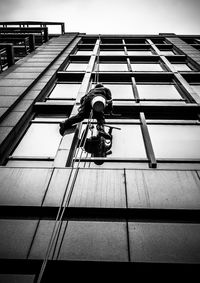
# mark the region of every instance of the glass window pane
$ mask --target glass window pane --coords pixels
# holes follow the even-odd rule
[[[178,71],[191,71],[191,68],[186,64],[173,64],[173,65],[177,72]]]
[[[27,157],[42,157],[46,158],[51,157],[55,157],[61,138],[61,136],[59,132],[59,124],[36,123],[32,123],[25,135],[17,147],[12,155],[12,156],[16,157],[20,156]]]
[[[67,66],[66,70],[69,71],[85,71],[88,65],[88,63],[71,63]]]
[[[51,93],[49,97],[51,98],[68,99],[72,99],[72,98],[76,99],[78,93],[79,87],[80,89],[80,84],[57,84]]]
[[[76,53],[76,55],[91,55],[92,54],[92,50],[78,50]]]
[[[141,130],[140,125],[132,125],[118,124],[116,125],[111,125],[121,128],[121,130],[113,129],[113,142],[111,150],[113,152],[106,158],[134,158],[132,159],[139,158],[146,158],[146,154]],[[88,138],[89,136],[90,138],[91,134],[89,131]],[[83,154],[82,156],[84,159],[86,155]],[[94,130],[93,135],[97,134]],[[108,127],[104,129],[107,131]]]
[[[112,94],[112,98],[115,99],[134,99],[132,87],[131,85],[123,85],[115,84],[117,85],[113,84],[104,84],[104,86],[110,89]]]
[[[200,126],[196,125],[148,125],[148,127],[156,158],[165,158],[174,159],[178,158],[185,159],[200,159]]]
[[[100,50],[100,55],[114,55],[112,56],[119,55],[125,55],[124,51],[122,50],[123,51],[115,50],[102,50],[101,52]]]
[[[137,50],[128,50],[128,55],[152,55],[152,52],[147,50],[139,50],[141,51]]]
[[[139,93],[139,97],[142,99],[181,99],[181,97],[178,91],[174,85],[137,85],[137,88]]]
[[[146,158],[146,154],[141,130],[140,125],[124,125],[120,124],[122,125],[116,125],[116,126],[121,128],[121,130],[113,130],[113,144],[111,149],[112,151],[112,155],[111,153],[110,157],[133,158]]]
[[[142,64],[131,64],[133,72],[134,71],[164,71],[161,66],[160,64],[154,63],[144,63],[146,64],[140,63]]]
[[[169,50],[164,50],[159,52],[161,53],[159,54],[167,56],[168,55],[175,55],[175,53],[173,51]]]
[[[110,63],[100,63],[99,66],[99,70],[102,71],[128,71],[127,65],[125,64],[119,64],[115,63],[117,64],[112,63],[108,64]]]

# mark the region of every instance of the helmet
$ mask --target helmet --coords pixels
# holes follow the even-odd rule
[[[96,84],[95,88],[105,87],[102,85],[104,84],[99,83],[97,84]]]

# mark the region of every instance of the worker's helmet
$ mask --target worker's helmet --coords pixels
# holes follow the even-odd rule
[[[104,84],[99,83],[97,84],[96,84],[95,88],[105,87],[102,85]]]

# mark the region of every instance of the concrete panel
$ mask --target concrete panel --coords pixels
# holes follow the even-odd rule
[[[75,184],[70,202],[70,206],[75,207],[96,207],[119,208],[125,208],[126,206],[125,190],[124,179],[124,174],[123,170],[109,170],[87,169],[80,169]]]
[[[33,68],[38,67],[47,67],[49,64],[49,62],[40,62],[38,59],[36,63],[31,62],[27,62],[23,64],[23,67],[29,67]]]
[[[19,73],[21,72],[17,73],[17,72],[14,73],[15,72],[11,73],[5,76],[6,79],[9,79],[7,78],[12,79],[34,79],[39,76],[38,75],[37,73]]]
[[[20,120],[24,114],[24,112],[16,112],[12,111],[14,112],[9,113],[1,123],[1,126],[12,127],[14,127]]]
[[[24,87],[18,87],[20,86],[16,87],[14,86],[9,88],[4,86],[0,86],[0,95],[4,95],[19,96],[28,88]]]
[[[96,221],[92,222],[82,221],[69,221],[64,238],[62,244],[59,256],[59,259],[64,260],[75,260],[98,261],[107,261],[124,262],[128,261],[128,250],[126,228],[126,223],[120,222],[100,222]]]
[[[126,170],[127,193],[128,199],[128,207],[160,208],[167,209],[174,209],[178,208],[189,209],[200,209],[200,182],[195,171],[185,171],[145,170]]]
[[[4,79],[0,80],[0,86],[11,87],[20,87],[29,86],[33,81],[33,79]]]
[[[33,100],[37,98],[37,97],[40,93],[40,90],[32,90],[30,91],[26,94],[25,99],[29,100]]]
[[[0,127],[0,145],[9,134],[13,128],[14,127]]]
[[[55,169],[52,176],[51,181],[48,188],[43,205],[46,206],[60,206],[62,200],[66,192],[66,197],[68,194],[67,195],[68,190],[66,190],[68,183],[70,173],[71,169],[63,169],[59,168],[61,169]],[[72,175],[71,178],[72,180],[74,175]],[[68,187],[69,189],[70,187],[71,182]]]
[[[0,258],[5,259],[7,258],[12,259],[26,259],[34,234],[38,220],[30,220],[4,219],[0,219]]]
[[[129,222],[129,229],[130,249],[131,261],[136,262],[155,262],[164,263],[162,262],[171,263],[200,263],[200,243],[199,239],[200,231],[200,225],[198,224],[164,223],[139,223]]]
[[[17,96],[0,96],[0,106],[3,107],[8,107],[12,105],[18,98]]]
[[[8,107],[1,107],[0,110],[0,117],[3,116],[4,112],[5,114],[8,109]]]
[[[32,103],[32,101],[30,100],[24,99],[21,101],[15,106],[14,111],[20,111],[24,112],[28,110],[28,109]]]
[[[23,65],[20,67],[16,68],[16,70],[12,72],[19,73],[30,73],[28,72],[33,73],[40,73],[47,67],[37,67],[33,68],[29,67],[23,67]]]
[[[1,197],[0,202],[1,205],[9,205],[40,206],[44,197],[48,184],[50,178],[52,173],[52,169],[43,168],[16,168],[0,167],[0,193]]]
[[[55,220],[40,220],[32,245],[30,250],[29,259],[44,259],[46,255],[49,244],[53,231],[57,231],[56,230],[54,230],[58,228],[57,224],[55,227]],[[54,252],[55,243],[56,245],[57,243],[57,248],[59,247],[62,236],[59,238],[57,242],[55,241],[51,248],[51,250],[49,258],[50,260],[52,257]],[[66,223],[67,222],[63,221],[61,227],[60,231],[59,229],[60,235],[62,235],[63,234]],[[54,255],[55,258],[57,253],[55,254]]]

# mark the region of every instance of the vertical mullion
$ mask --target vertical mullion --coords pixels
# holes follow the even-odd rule
[[[150,137],[146,122],[145,116],[143,112],[140,113],[141,127],[143,136],[146,150],[147,156],[149,160],[150,164],[150,168],[156,168],[157,166],[157,164],[153,149],[153,148]]]
[[[200,97],[198,95],[192,88],[189,84],[183,77],[180,73],[175,73],[177,74],[174,74],[175,79],[174,79],[175,81],[182,90],[183,88],[184,93],[189,93],[189,95],[186,94],[187,100],[188,98],[190,102],[194,102],[191,100],[194,100],[199,106],[200,104]]]
[[[155,52],[159,55],[161,55],[161,52],[160,51],[157,47],[152,41],[153,40],[147,39],[147,41],[151,46],[151,48],[153,48]]]
[[[132,87],[135,100],[136,98],[136,103],[139,103],[140,101],[140,100],[137,88],[135,78],[133,77],[131,77]]]
[[[126,58],[128,69],[129,72],[132,72],[132,67],[131,66],[130,59],[128,58]]]
[[[127,48],[125,44],[125,40],[123,38],[122,40],[125,54],[125,56],[128,56]]]
[[[163,55],[161,55],[160,57],[161,61],[165,64],[163,65],[166,65],[169,70],[170,71],[174,73],[178,73],[178,71],[176,71],[176,69],[174,67],[167,58]]]

